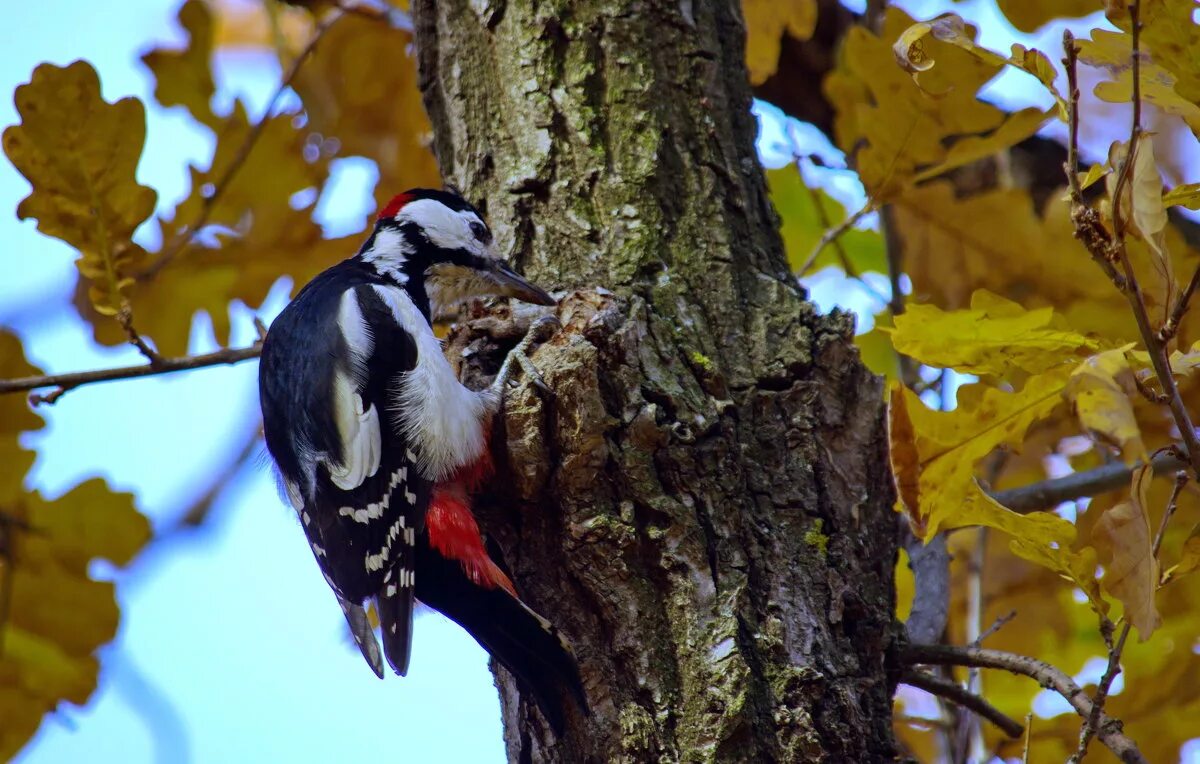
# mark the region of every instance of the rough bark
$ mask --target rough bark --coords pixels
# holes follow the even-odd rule
[[[859,364],[849,315],[818,316],[788,271],[753,143],[755,133],[743,60],[744,30],[736,0],[666,3],[619,0],[414,0],[413,5],[422,87],[443,175],[484,207],[502,248],[540,285],[570,290],[558,311],[564,327],[532,357],[556,395],[547,401],[526,385],[509,397],[497,448],[506,486],[480,502],[481,521],[526,601],[558,625],[576,646],[592,713],[572,715],[565,739],[556,739],[510,677],[497,671],[510,761],[884,761],[894,758],[886,655],[892,643],[895,522],[886,463],[881,384]],[[484,318],[455,333],[452,343],[475,375],[494,371],[497,323]]]

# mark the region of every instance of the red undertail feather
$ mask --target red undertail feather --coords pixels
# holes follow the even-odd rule
[[[513,583],[492,560],[485,549],[479,529],[469,506],[466,489],[462,482],[454,481],[441,484],[433,490],[431,502],[426,518],[430,546],[443,556],[460,562],[464,571],[474,584],[489,589],[499,587],[517,597]]]

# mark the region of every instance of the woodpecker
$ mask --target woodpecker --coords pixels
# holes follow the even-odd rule
[[[552,625],[520,600],[511,581],[489,556],[470,507],[470,496],[492,473],[488,438],[506,386],[518,366],[541,383],[525,352],[553,328],[553,318],[542,319],[506,358],[492,386],[479,392],[464,387],[455,376],[431,327],[431,316],[471,296],[499,295],[541,305],[555,305],[551,296],[513,271],[494,251],[491,232],[476,209],[454,192],[415,188],[396,197],[378,213],[374,229],[357,254],[314,277],[272,323],[263,344],[259,378],[265,437],[284,495],[295,511],[321,571],[338,600],[363,657],[382,679],[384,658],[403,677],[409,668],[414,600],[419,600],[457,622],[532,691],[548,721],[561,729],[563,697],[571,697],[587,708],[572,651]],[[364,605],[374,600],[383,642],[382,657]]]

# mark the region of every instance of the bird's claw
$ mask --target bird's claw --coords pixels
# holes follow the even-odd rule
[[[554,394],[545,382],[540,373],[527,355],[529,347],[534,343],[546,341],[561,325],[553,314],[540,317],[532,322],[526,334],[507,356],[493,384],[502,393],[508,382],[512,381],[515,364],[520,367],[532,385],[542,393],[550,397]]]

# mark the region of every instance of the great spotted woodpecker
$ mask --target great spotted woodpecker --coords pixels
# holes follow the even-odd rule
[[[584,702],[578,671],[569,647],[550,623],[522,603],[508,577],[487,554],[468,497],[492,472],[488,443],[491,423],[516,364],[537,375],[524,353],[548,325],[540,321],[505,360],[492,386],[482,391],[469,390],[456,379],[429,322],[442,308],[472,296],[503,295],[542,305],[555,305],[553,297],[520,276],[493,253],[492,235],[476,209],[452,192],[416,188],[394,198],[378,215],[374,231],[356,255],[326,270],[308,283],[272,324],[263,344],[259,382],[266,443],[276,465],[283,493],[296,511],[311,548],[346,617],[359,649],[381,679],[384,665],[363,604],[373,598],[380,621],[384,655],[395,672],[403,676],[409,667],[414,597],[455,620],[532,691],[552,725],[561,726],[563,696]]]

